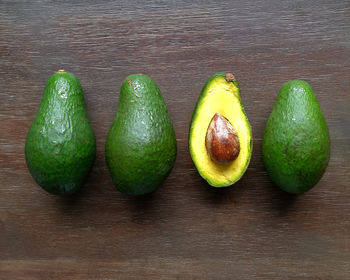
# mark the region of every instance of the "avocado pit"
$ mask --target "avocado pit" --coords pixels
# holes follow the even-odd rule
[[[205,140],[206,149],[211,159],[216,162],[226,164],[231,162],[236,159],[239,154],[240,150],[240,145],[239,141],[238,136],[232,125],[228,119],[217,113],[215,113],[208,127]]]

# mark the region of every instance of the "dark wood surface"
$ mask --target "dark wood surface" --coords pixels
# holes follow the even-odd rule
[[[0,279],[350,279],[350,1],[238,1],[234,2],[196,1],[190,4],[180,1],[146,3],[123,1],[50,1],[0,1],[0,266]],[[136,199],[123,195],[114,188],[104,160],[104,146],[106,135],[115,113],[122,81],[130,73],[149,74],[160,86],[176,131],[178,154],[174,169],[161,188],[152,195]],[[68,199],[47,194],[35,184],[26,167],[24,156],[25,136],[38,108],[45,85],[50,75],[61,67],[75,73],[83,85],[87,111],[97,138],[97,159],[85,185],[80,192]],[[307,193],[299,196],[287,195],[272,185],[263,167],[261,156],[262,133],[280,86],[286,81],[299,78],[308,81],[313,87],[329,126],[332,144],[331,159],[325,175],[316,187]],[[242,99],[253,130],[254,150],[250,166],[242,179],[232,187],[219,190],[209,187],[196,171],[189,154],[187,138],[191,114],[200,91],[207,78],[216,71],[232,71],[240,81]]]

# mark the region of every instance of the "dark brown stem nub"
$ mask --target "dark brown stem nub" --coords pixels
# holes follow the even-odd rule
[[[238,136],[232,125],[228,119],[217,113],[213,117],[208,127],[205,142],[206,148],[209,155],[212,160],[218,163],[229,163],[236,159],[239,154],[240,150],[240,145]]]
[[[226,73],[226,80],[229,82],[235,81],[235,76],[231,73]]]

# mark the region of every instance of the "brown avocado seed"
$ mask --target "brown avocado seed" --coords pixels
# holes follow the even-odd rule
[[[239,141],[238,136],[232,125],[228,119],[217,113],[213,117],[208,127],[205,142],[206,148],[208,153],[213,161],[220,163],[229,163],[233,161],[238,155],[240,151],[240,145]]]

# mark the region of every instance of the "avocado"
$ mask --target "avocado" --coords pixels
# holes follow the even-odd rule
[[[140,74],[134,74],[127,77],[122,84],[116,116],[109,130],[106,141],[105,150],[106,161],[113,181],[119,191],[126,194],[135,195],[142,195],[152,192],[163,182],[170,172],[174,164],[177,150],[175,134],[166,106],[160,91],[156,84],[150,77]]]
[[[203,88],[197,101],[192,117],[189,134],[189,148],[192,159],[199,173],[211,186],[218,187],[223,187],[232,185],[242,177],[248,167],[252,152],[252,134],[250,125],[241,102],[238,83],[233,74],[229,73],[219,72],[213,75],[208,79]]]
[[[31,125],[26,138],[25,147],[25,157],[28,168],[32,176],[39,185],[49,193],[58,195],[71,194],[79,189],[92,166],[95,158],[95,137],[84,107],[84,101],[82,88],[78,79],[71,73],[60,70],[50,77],[46,86],[39,109]]]
[[[317,100],[311,87],[307,82],[299,80],[294,80],[286,83],[281,87],[272,111],[270,115],[265,128],[263,137],[262,150],[263,162],[272,181],[284,191],[295,194],[303,193],[313,187],[321,178],[327,166],[330,156],[330,138],[327,125]]]

